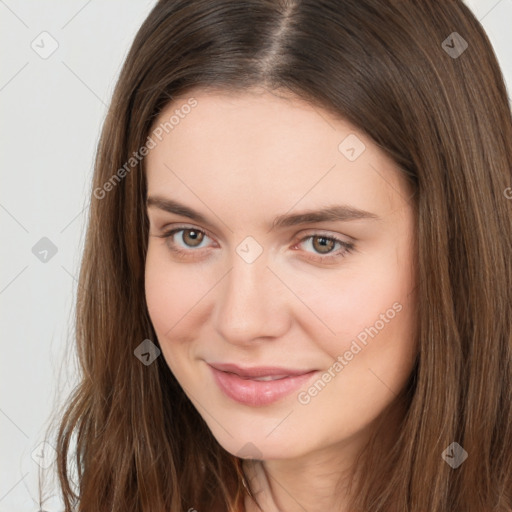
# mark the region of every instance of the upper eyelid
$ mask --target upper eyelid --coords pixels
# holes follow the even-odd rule
[[[196,230],[201,232],[207,235],[210,239],[214,240],[215,238],[209,231],[209,230],[195,226],[191,225],[178,225],[176,226],[171,226],[167,228],[165,227],[161,228],[162,234],[165,235],[166,233],[175,232],[172,234],[176,234],[176,232],[188,230]]]

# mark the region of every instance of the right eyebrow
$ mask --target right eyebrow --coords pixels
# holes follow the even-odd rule
[[[204,216],[198,212],[176,201],[158,196],[149,196],[146,203],[148,208],[153,207],[160,209],[167,212],[187,217],[197,222],[201,223],[210,224]]]

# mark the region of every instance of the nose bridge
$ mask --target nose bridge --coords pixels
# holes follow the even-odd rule
[[[255,258],[253,248],[249,244],[249,250],[244,252],[247,247],[242,242],[231,260],[231,271],[227,274],[217,302],[217,327],[222,337],[231,342],[244,342],[260,337],[279,337],[287,327],[287,313],[282,292],[279,288],[279,281],[273,273],[267,266],[268,262],[267,254],[263,251]]]

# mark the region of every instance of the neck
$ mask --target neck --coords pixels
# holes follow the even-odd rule
[[[335,454],[337,448],[332,446],[332,450],[327,449],[322,453],[285,460],[257,461],[246,461],[247,472],[251,487],[254,491],[256,499],[264,512],[303,512],[307,510],[311,512],[330,510],[346,510],[345,504],[348,497],[346,493],[346,483],[351,470]],[[247,512],[253,511],[248,508]]]

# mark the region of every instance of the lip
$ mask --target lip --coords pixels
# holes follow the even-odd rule
[[[233,364],[208,363],[214,378],[221,391],[227,396],[239,403],[251,406],[263,406],[277,401],[303,386],[308,381],[319,371],[315,370],[301,370],[278,367],[264,367],[242,368]],[[277,380],[269,381],[258,381],[253,379],[265,376],[285,376]]]

